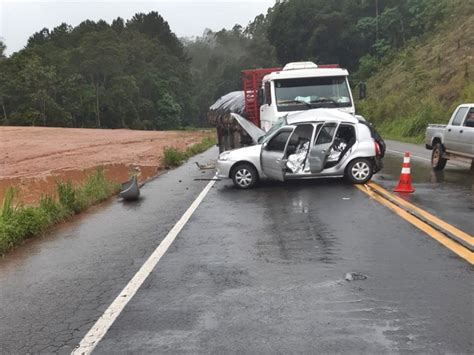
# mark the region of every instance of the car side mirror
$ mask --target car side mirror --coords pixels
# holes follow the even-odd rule
[[[474,129],[474,120],[469,119],[469,120],[466,121],[465,124],[466,127],[473,127]]]
[[[264,91],[261,87],[258,91],[258,102],[259,106],[260,106],[264,105],[265,101],[264,95]]]
[[[360,82],[358,86],[359,86],[359,100],[362,100],[366,98],[366,83],[364,82]]]

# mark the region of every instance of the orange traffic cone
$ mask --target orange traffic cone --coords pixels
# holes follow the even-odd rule
[[[411,182],[410,157],[410,153],[405,151],[404,158],[401,173],[398,185],[395,187],[394,192],[412,193],[416,190],[412,187]]]

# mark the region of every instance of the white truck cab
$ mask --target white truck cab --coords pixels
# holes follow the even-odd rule
[[[297,62],[287,64],[282,70],[273,72],[265,76],[262,81],[262,87],[259,92],[260,106],[260,115],[261,127],[264,131],[268,131],[278,119],[289,113],[293,113],[315,108],[334,108],[355,115],[355,107],[348,79],[349,74],[347,70],[340,68],[336,65],[327,65],[319,66],[312,62]]]

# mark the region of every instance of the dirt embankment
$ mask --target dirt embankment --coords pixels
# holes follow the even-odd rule
[[[2,201],[6,188],[14,186],[18,191],[18,199],[27,204],[34,204],[42,194],[54,195],[56,188],[56,181],[70,181],[74,183],[80,183],[84,181],[85,177],[98,167],[102,166],[107,177],[113,181],[120,183],[127,180],[131,169],[139,169],[141,182],[155,175],[161,167],[161,161],[164,147],[173,147],[183,149],[193,144],[198,143],[206,136],[210,136],[214,133],[207,131],[150,131],[114,130],[27,127],[0,127],[0,201]]]

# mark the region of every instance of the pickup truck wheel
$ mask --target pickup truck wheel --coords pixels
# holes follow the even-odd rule
[[[447,159],[443,158],[444,150],[443,146],[439,143],[436,143],[433,148],[431,160],[432,168],[435,170],[442,170],[446,167]]]
[[[240,164],[231,170],[231,177],[235,186],[240,189],[249,189],[253,187],[257,183],[258,179],[258,174],[256,170],[252,165],[248,164]]]
[[[373,172],[373,166],[371,161],[367,159],[363,158],[357,158],[349,163],[346,169],[346,176],[352,183],[357,184],[363,184],[367,182],[372,178]]]

